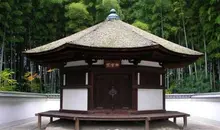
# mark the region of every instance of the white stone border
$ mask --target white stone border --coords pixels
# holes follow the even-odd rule
[[[56,99],[60,98],[60,94],[49,94],[35,93],[21,92],[7,91],[0,91],[0,98],[9,97],[14,98],[12,97],[16,98],[16,97],[20,98],[18,97],[23,98],[56,98]]]

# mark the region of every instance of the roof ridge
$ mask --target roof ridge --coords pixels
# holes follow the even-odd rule
[[[90,34],[90,33],[95,31],[100,28],[101,25],[102,27],[105,21],[103,22],[101,22],[90,27],[85,29],[84,30],[91,29],[91,31],[90,31],[85,34],[81,36],[76,39],[69,42],[67,43],[71,43],[77,45],[80,45],[75,43],[77,42],[74,41],[76,41]],[[82,32],[80,31],[78,32],[76,32],[78,33]],[[93,29],[90,28],[95,28]],[[73,33],[73,35],[74,35],[74,34]],[[83,30],[82,30],[82,31],[83,31]],[[75,33],[75,34],[76,34],[76,33]]]
[[[200,55],[204,54],[195,50],[193,50],[191,49],[180,45],[165,39],[153,34],[143,30],[134,26],[133,25],[133,29],[131,26],[132,32],[133,31],[137,34],[138,34],[146,39],[148,39],[148,40],[158,44],[159,45],[168,50],[172,51],[176,53],[184,54],[186,53],[177,52],[168,48],[167,47],[165,44],[166,43],[160,42],[153,41],[153,40],[148,38],[144,35],[142,35],[135,30],[137,30],[141,32],[142,33],[147,33],[145,34],[150,35],[151,38],[155,37],[155,38],[159,39],[168,43],[170,43],[175,46],[177,46],[183,49],[187,49],[189,51],[196,53],[195,55]],[[126,25],[127,29],[129,27],[131,27],[127,25],[130,25],[124,22],[121,22]]]
[[[155,45],[159,45],[159,44],[153,41],[148,39],[144,36],[140,34],[134,30],[132,28],[132,32],[133,32],[138,35],[142,37],[144,37],[144,39],[145,39],[152,42],[153,43],[157,44]],[[119,21],[123,23],[124,24],[128,24],[126,23],[121,20]],[[129,28],[127,26],[123,25],[124,27]],[[132,24],[132,26],[133,26],[133,25]]]

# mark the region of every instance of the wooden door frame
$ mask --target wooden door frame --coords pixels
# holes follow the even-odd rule
[[[99,73],[96,73],[94,77],[95,80],[94,81],[95,85],[94,83],[94,89],[95,89],[93,93],[94,97],[94,106],[97,107],[98,104],[97,100],[100,98],[96,98],[98,97],[96,96],[101,97],[97,95],[97,93],[98,91],[102,93],[102,89],[103,90],[107,91],[104,89],[109,85],[101,84],[105,86],[100,88],[99,89],[100,85],[99,83],[97,80],[98,77],[103,77],[101,76],[105,77],[105,80],[109,80],[116,79],[113,77],[117,77],[120,78],[121,76],[125,76],[129,78],[127,80],[123,80],[124,83],[125,81],[126,86],[122,86],[120,87],[129,87],[128,90],[124,90],[128,95],[129,93],[129,96],[127,100],[125,99],[127,101],[121,102],[117,102],[117,100],[115,100],[119,106],[119,104],[121,104],[125,103],[125,102],[129,104],[127,104],[128,109],[131,109],[132,107],[132,83],[131,85],[132,74],[130,73],[120,73],[116,72],[114,73],[103,72]],[[105,108],[102,109],[106,110],[104,109],[113,109],[110,107],[106,107],[108,108],[104,107],[104,106],[109,105],[105,104],[101,104],[104,105],[103,107]],[[114,83],[116,83],[115,85],[119,87],[117,84],[117,82]],[[116,90],[119,89],[121,88],[116,88]],[[118,109],[123,109],[121,108],[115,108]],[[115,107],[120,107],[116,105]],[[107,97],[102,97],[105,98]],[[112,103],[114,104],[113,101]],[[119,96],[121,96],[120,94]],[[94,108],[96,109],[98,108]]]
[[[137,88],[135,83],[136,79],[136,75],[135,68],[131,67],[126,67],[114,69],[110,69],[98,67],[92,67],[90,71],[90,81],[91,87],[89,89],[88,94],[89,92],[88,99],[88,110],[93,110],[96,108],[94,107],[95,105],[94,99],[95,101],[94,96],[94,91],[95,83],[94,85],[95,76],[99,74],[108,74],[115,73],[128,74],[130,76],[131,80],[131,86],[132,88],[131,97],[132,95],[131,100],[132,98],[131,103],[131,109],[136,111],[137,109]]]

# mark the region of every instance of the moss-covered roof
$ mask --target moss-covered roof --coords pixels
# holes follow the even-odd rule
[[[120,20],[113,20],[109,21],[105,21],[84,30],[69,36],[53,42],[49,43],[45,45],[34,48],[23,53],[29,54],[40,53],[54,50],[66,44],[70,44],[80,46],[92,48],[106,48],[104,49],[124,48],[128,49],[135,48],[140,48],[154,46],[158,46],[158,45],[170,51],[181,54],[187,55],[191,55],[198,56],[203,54],[201,53],[193,50],[179,45],[159,37],[150,33],[128,24]]]

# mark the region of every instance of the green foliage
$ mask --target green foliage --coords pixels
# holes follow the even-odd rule
[[[219,14],[215,21],[217,24],[220,24],[220,16]]]
[[[70,34],[80,31],[86,28],[90,25],[91,25],[92,19],[92,18],[87,10],[86,5],[85,5],[82,3],[75,3],[73,2],[66,6],[66,11],[65,16],[68,20],[68,22],[66,24],[66,31],[70,32]]]
[[[205,75],[204,71],[200,71],[199,73],[198,71],[198,76],[196,80],[195,74],[191,75],[187,75],[181,80],[176,80],[172,81],[171,86],[170,84],[170,88],[167,89],[168,94],[169,93],[201,93],[210,92],[211,90],[209,79],[207,79],[206,80]]]
[[[175,15],[172,9],[172,4],[171,0],[140,0],[134,5],[134,9],[137,10],[131,14],[137,19],[149,25],[149,30],[153,33],[161,37],[163,37],[167,39],[172,35],[174,34],[174,36],[177,32],[178,26],[177,28],[176,22],[173,22]]]
[[[61,4],[65,1],[63,0],[41,0],[41,2],[40,0],[41,4],[48,4],[50,6],[52,4]]]
[[[37,74],[31,75],[31,72],[27,72],[26,74],[25,72],[24,79],[24,86],[27,92],[32,92],[37,93],[41,92],[41,85],[40,78]]]
[[[176,86],[173,82],[168,89],[166,89],[165,93],[168,94],[176,93],[177,92],[176,87]]]
[[[15,76],[8,76],[13,77],[18,81],[17,90],[21,91],[42,92],[49,92],[51,87],[50,82],[43,81],[39,76],[32,79],[31,81],[22,77],[27,72],[31,71],[39,74],[47,79],[49,74],[40,72],[39,71],[37,63],[30,67],[30,61],[25,59],[22,54],[22,51],[51,42],[82,30],[105,20],[109,13],[110,9],[115,8],[121,19],[137,27],[155,34],[178,44],[186,46],[184,36],[186,36],[188,43],[188,47],[197,50],[208,53],[207,64],[208,79],[201,71],[205,69],[205,63],[206,61],[203,56],[196,64],[195,66],[191,65],[194,74],[190,75],[187,67],[178,72],[176,69],[172,70],[167,79],[171,82],[169,89],[166,93],[181,92],[205,92],[217,90],[214,86],[219,88],[220,70],[219,64],[220,60],[220,30],[219,26],[220,22],[219,7],[219,0],[194,0],[190,1],[184,0],[102,0],[30,0],[26,1],[16,0],[1,0],[0,5],[0,46],[4,41],[4,61],[0,63],[4,67],[15,71]],[[8,86],[4,80],[4,89],[13,90],[15,85],[8,84]],[[185,27],[186,35],[184,35],[184,30],[183,26]],[[211,74],[213,77],[209,79]]]
[[[136,20],[132,25],[137,27],[143,30],[148,31],[149,31],[149,25],[138,20]]]
[[[41,79],[37,78],[35,79],[34,79],[30,85],[30,92],[39,93],[41,92],[41,87],[40,80]]]
[[[1,79],[0,86],[0,91],[11,91],[15,90],[15,86],[17,83],[17,81],[12,78],[12,77],[14,73],[14,72],[9,69],[7,69],[3,70],[0,74]]]

